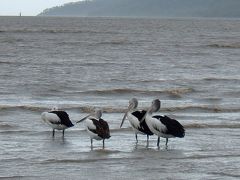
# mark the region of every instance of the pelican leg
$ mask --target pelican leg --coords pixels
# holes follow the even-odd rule
[[[136,140],[136,143],[138,143],[138,137],[136,132],[135,136]]]
[[[52,134],[53,138],[55,134],[55,129],[53,129]]]
[[[149,135],[147,135],[147,148],[149,145]]]
[[[93,139],[91,139],[91,147],[93,147]]]
[[[103,139],[103,150],[105,147],[105,139]]]
[[[64,137],[65,130],[63,130],[62,134]]]
[[[160,137],[158,137],[157,144],[158,148],[159,147],[160,141]]]
[[[168,138],[166,138],[166,147],[168,143]]]

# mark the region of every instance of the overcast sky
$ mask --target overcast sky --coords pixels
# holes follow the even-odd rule
[[[30,16],[34,16],[38,14],[47,8],[52,8],[50,7],[61,5],[70,2],[74,2],[79,1],[81,0],[0,0],[0,16],[13,15],[19,15],[20,11],[22,14],[23,15]]]

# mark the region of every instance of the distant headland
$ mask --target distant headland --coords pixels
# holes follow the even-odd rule
[[[86,0],[77,2],[64,4],[64,5],[46,9],[41,13],[37,16],[69,16],[92,17],[156,17],[227,17],[240,18],[240,0]]]

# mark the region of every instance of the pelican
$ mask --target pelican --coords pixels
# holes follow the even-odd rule
[[[62,133],[64,137],[64,133],[65,129],[69,128],[73,126],[74,126],[71,121],[70,122],[69,115],[64,111],[60,111],[55,107],[49,112],[43,112],[41,115],[42,120],[50,126],[53,130],[52,134],[54,137],[55,133],[55,129],[60,130],[62,130]]]
[[[141,123],[140,121],[144,116],[146,112],[145,110],[137,110],[138,102],[139,101],[135,98],[133,98],[129,101],[129,105],[127,110],[122,120],[120,127],[121,128],[126,118],[128,118],[129,121],[132,128],[135,133],[136,142],[138,142],[138,139],[137,134],[140,134],[147,135],[147,144],[149,140],[149,135],[153,135],[153,134],[148,127],[144,119],[143,120]]]
[[[93,145],[93,139],[98,140],[103,140],[103,149],[105,146],[105,139],[109,139],[111,136],[110,137],[110,132],[109,127],[107,122],[102,119],[101,118],[102,114],[102,110],[98,109],[93,112],[95,113],[89,115],[85,117],[76,123],[79,123],[83,121],[85,121],[85,126],[88,134],[89,134],[91,142],[91,148]]]
[[[166,138],[166,147],[168,143],[168,138],[173,138],[177,137],[182,138],[185,136],[185,130],[183,126],[176,120],[172,119],[167,116],[162,116],[156,115],[158,116],[152,116],[152,113],[159,111],[160,107],[161,107],[161,103],[159,99],[157,99],[152,101],[152,104],[145,115],[141,120],[143,122],[145,118],[146,123],[151,131],[156,135],[158,136],[157,146],[159,147],[160,139],[160,137]]]

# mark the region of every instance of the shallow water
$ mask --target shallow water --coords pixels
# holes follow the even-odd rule
[[[146,179],[164,179],[168,178],[173,179],[224,179],[239,178],[239,162],[240,158],[239,149],[239,129],[187,129],[187,133],[185,139],[171,139],[167,148],[163,139],[159,150],[156,146],[156,137],[150,137],[149,147],[146,146],[146,136],[139,136],[139,143],[136,144],[134,136],[131,131],[127,130],[112,132],[112,138],[106,142],[106,146],[103,150],[101,141],[94,141],[93,150],[90,146],[90,141],[85,131],[66,131],[66,135],[63,139],[60,133],[56,133],[55,139],[51,137],[51,132],[44,132],[40,133],[32,132],[18,132],[18,137],[15,133],[1,134],[1,157],[4,156],[1,160],[1,177],[10,177],[29,179],[35,178],[42,179],[51,177],[51,179],[63,179],[68,178],[73,179],[77,178],[84,179],[93,179],[98,177],[101,179],[129,179],[133,178]]]
[[[240,101],[239,95],[240,81],[239,65],[240,50],[240,19],[155,19],[111,18],[64,18],[30,17],[0,17],[0,156],[0,179],[96,179],[239,179],[239,155]],[[148,147],[146,147],[146,137],[139,135],[139,142],[136,146],[134,135],[126,120],[123,130],[119,128],[124,113],[128,105],[128,100],[133,97],[138,97],[140,108],[146,109],[154,98],[161,98],[162,106],[158,114],[167,115],[178,120],[186,129],[186,136],[181,139],[169,139],[169,145],[166,150],[164,138],[161,142],[160,150],[156,146],[156,137],[152,136]],[[95,141],[93,149],[90,148],[90,141],[81,123],[67,130],[63,140],[61,132],[57,132],[54,139],[51,135],[51,129],[42,122],[39,115],[44,111],[50,110],[54,106],[67,111],[73,123],[85,116],[96,107],[104,109],[103,118],[109,122],[112,137],[106,141],[106,147],[102,150],[102,143]]]

